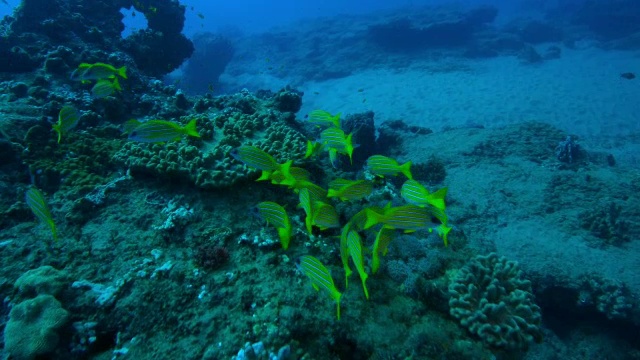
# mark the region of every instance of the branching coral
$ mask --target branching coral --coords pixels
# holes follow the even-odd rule
[[[462,325],[490,346],[510,350],[525,350],[531,342],[540,340],[541,336],[540,324],[541,320],[540,308],[535,304],[530,281],[523,279],[517,263],[493,253],[486,256],[478,256],[473,259],[464,267],[460,271],[449,287],[450,298],[449,303],[451,315],[459,320]]]

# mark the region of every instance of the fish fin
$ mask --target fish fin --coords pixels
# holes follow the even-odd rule
[[[304,159],[306,159],[312,156],[314,147],[313,143],[311,140],[307,140],[307,142],[305,154]]]
[[[338,197],[337,191],[334,189],[328,189],[327,196],[327,198],[336,197]]]
[[[200,136],[196,128],[196,123],[197,119],[193,119],[186,124],[188,125],[185,125],[184,130],[186,133],[188,135],[199,138]]]
[[[333,167],[333,168],[337,168],[338,166],[337,150],[332,148],[330,148],[329,151],[330,161]]]
[[[122,66],[121,68],[117,69],[117,74],[124,79],[128,79],[127,78],[126,70],[127,70],[126,66]]]
[[[406,163],[400,166],[400,170],[408,179],[413,180],[413,178],[410,170],[412,163],[411,161],[407,161]]]

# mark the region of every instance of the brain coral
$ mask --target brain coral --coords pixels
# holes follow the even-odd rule
[[[541,320],[540,308],[535,304],[530,281],[523,279],[517,263],[493,253],[486,256],[477,256],[463,267],[449,286],[450,300],[449,299],[450,314],[472,333],[478,336],[488,345],[509,350],[526,350],[531,342],[540,340],[541,336],[540,324]]]
[[[10,313],[10,318],[6,325],[4,333],[5,349],[12,359],[29,360],[48,353],[54,350],[58,342],[58,337],[57,330],[64,325],[68,318],[68,312],[62,308],[60,302],[50,295],[39,295],[36,298],[22,302],[14,306]]]

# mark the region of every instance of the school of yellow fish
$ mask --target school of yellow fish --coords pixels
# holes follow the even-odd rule
[[[374,274],[380,269],[380,257],[387,254],[388,247],[399,230],[408,233],[423,229],[434,231],[448,244],[447,236],[451,229],[447,222],[445,199],[447,187],[431,193],[411,175],[411,161],[401,164],[391,158],[379,154],[367,158],[366,169],[376,177],[397,176],[401,174],[407,178],[401,189],[401,196],[407,204],[393,207],[390,202],[384,207],[369,206],[356,213],[347,223],[341,226],[339,216],[330,199],[334,198],[343,201],[354,201],[364,199],[374,191],[374,182],[366,179],[333,179],[326,189],[312,182],[310,173],[306,169],[293,166],[291,159],[280,165],[270,154],[254,146],[241,146],[232,150],[230,155],[250,167],[262,171],[257,181],[269,181],[273,184],[287,187],[298,195],[299,202],[298,206],[304,213],[304,222],[307,233],[312,236],[314,226],[321,231],[341,228],[339,250],[345,274],[345,289],[352,273],[349,258],[360,277],[365,297],[370,298],[366,283],[369,275],[365,266],[365,254],[362,234],[366,231],[376,231],[375,240],[371,246],[370,272]],[[358,146],[353,144],[352,134],[346,134],[341,128],[340,114],[333,115],[323,110],[314,110],[309,114],[308,121],[322,129],[318,141],[307,140],[305,159],[316,157],[328,151],[330,163],[336,168],[340,155],[346,155],[352,164],[353,151]],[[160,143],[179,140],[186,136],[199,137],[194,119],[184,126],[174,122],[162,120],[139,121],[132,118],[124,124],[124,133],[133,141],[152,143]],[[95,98],[106,97],[121,89],[117,77],[126,79],[126,67],[117,68],[103,63],[88,64],[83,62],[71,75],[71,79],[87,83],[96,81],[91,91]],[[319,260],[308,254],[299,258],[296,263],[299,268],[311,281],[312,286],[317,290],[324,289],[336,303],[338,320],[340,317],[340,301],[342,294],[336,287],[330,272]],[[256,205],[256,210],[267,223],[275,227],[284,250],[288,250],[293,234],[293,227],[284,206],[272,201],[264,201]],[[38,219],[49,227],[54,239],[58,239],[55,223],[43,193],[32,186],[25,194],[26,202]],[[77,125],[81,115],[73,106],[65,105],[59,112],[58,122],[51,127],[58,134],[58,141]]]

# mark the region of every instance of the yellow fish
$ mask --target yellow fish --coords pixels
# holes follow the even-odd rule
[[[60,143],[62,134],[65,134],[76,126],[79,122],[80,116],[76,108],[72,106],[65,106],[60,110],[58,118],[58,122],[52,126],[53,130],[58,133],[58,143]]]

